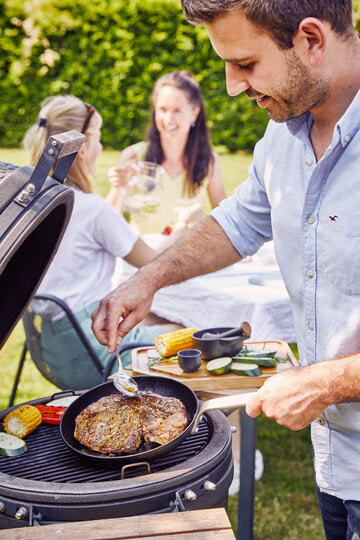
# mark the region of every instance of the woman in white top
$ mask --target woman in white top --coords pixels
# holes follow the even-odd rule
[[[100,141],[102,120],[98,112],[92,107],[72,95],[51,97],[44,101],[41,108],[38,121],[27,132],[24,139],[24,146],[29,151],[32,166],[36,164],[45,146],[49,136],[70,130],[76,130],[83,133],[86,139],[68,173],[65,184],[74,190],[75,199],[73,211],[67,228],[58,250],[39,288],[38,293],[54,295],[66,302],[75,314],[101,360],[105,363],[109,358],[106,347],[99,344],[91,330],[91,313],[101,298],[111,290],[111,283],[117,256],[137,267],[147,264],[157,253],[135,233],[120,213],[103,198],[92,192],[91,177],[95,173],[96,161],[102,149],[102,145]],[[67,357],[67,367],[63,366],[73,389],[85,389],[101,382],[98,372],[90,370],[81,365],[84,358],[76,354],[75,337],[66,319],[58,320],[55,315],[48,323],[43,318],[42,333],[42,342],[44,353],[53,369],[64,360],[61,352],[66,341],[67,353],[73,344],[73,358]],[[141,326],[134,329],[123,342],[152,342],[157,335],[174,327],[174,325],[163,326],[157,325],[149,327]],[[111,201],[116,204],[116,197],[113,188]],[[125,365],[130,359],[129,353]]]
[[[131,221],[140,233],[163,232],[166,228],[181,224],[185,226],[183,218],[187,211],[197,210],[195,218],[192,223],[202,216],[202,207],[207,193],[212,207],[216,207],[225,196],[222,180],[219,156],[211,150],[204,105],[199,86],[188,71],[176,71],[163,75],[156,83],[152,94],[151,123],[148,129],[146,140],[125,149],[121,154],[118,166],[109,169],[109,178],[114,190],[108,194],[120,211],[124,210],[123,203],[118,194],[118,188],[123,188],[125,198],[129,182],[134,171],[133,165],[139,161],[149,161],[162,165],[164,172],[161,179],[163,191],[162,200],[155,216],[151,215],[147,220],[143,219],[137,223],[135,217],[130,214]]]

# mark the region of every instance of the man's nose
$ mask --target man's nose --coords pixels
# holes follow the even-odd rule
[[[238,67],[236,64],[226,63],[225,71],[226,73],[226,77],[227,93],[231,96],[235,96],[245,91],[251,87],[247,80],[244,74]]]

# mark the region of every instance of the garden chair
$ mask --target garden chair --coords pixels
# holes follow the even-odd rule
[[[90,388],[106,381],[112,370],[116,359],[115,355],[109,355],[109,359],[104,367],[93,346],[81,327],[75,315],[66,303],[57,297],[49,295],[36,295],[27,308],[22,318],[26,338],[23,347],[9,402],[9,407],[13,405],[26,356],[27,351],[30,351],[31,358],[37,368],[46,379],[62,390],[69,389],[75,390],[84,389],[81,385],[81,378],[86,373],[87,380],[91,380]],[[44,337],[42,333],[49,323],[54,320],[64,322],[71,331],[68,339],[57,340],[53,348],[53,359],[48,347],[49,340],[44,344]],[[134,348],[153,345],[153,343],[129,343],[118,347],[120,354],[126,350]],[[74,351],[77,358],[81,357],[81,361],[73,361]]]

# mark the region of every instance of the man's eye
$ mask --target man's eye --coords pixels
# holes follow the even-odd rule
[[[237,64],[239,65],[237,65],[240,70],[249,70],[253,69],[253,68],[255,64],[255,62],[253,62],[243,65]]]

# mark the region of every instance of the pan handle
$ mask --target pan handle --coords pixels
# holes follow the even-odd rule
[[[254,394],[259,389],[255,389],[255,391],[239,394],[232,395],[211,399],[202,403],[197,413],[194,418],[193,428],[192,426],[191,434],[195,433],[200,419],[201,415],[207,411],[217,409],[237,408],[240,407],[245,406],[248,401]]]

